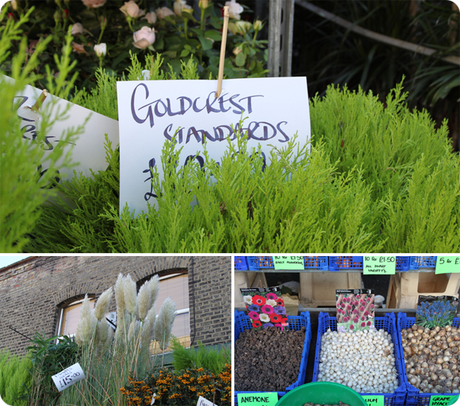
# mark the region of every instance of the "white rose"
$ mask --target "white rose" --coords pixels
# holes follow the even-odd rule
[[[225,2],[227,3],[224,5],[229,7],[229,17],[238,20],[240,20],[240,15],[243,11],[244,10],[242,6],[234,0],[233,0]]]
[[[75,23],[74,25],[73,23],[71,30],[71,34],[74,36],[80,34],[82,34],[84,31],[83,27],[81,23]]]
[[[94,50],[96,54],[98,57],[102,57],[106,55],[107,51],[107,48],[105,43],[99,43],[101,44],[94,45]]]

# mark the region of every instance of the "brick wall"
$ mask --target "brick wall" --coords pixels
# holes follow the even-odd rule
[[[119,273],[130,274],[136,282],[151,275],[164,273],[173,270],[187,270],[189,277],[189,293],[191,338],[194,345],[201,341],[206,345],[229,343],[231,339],[231,256],[226,256],[54,256],[50,257],[31,257],[0,270],[0,349],[7,348],[14,354],[23,354],[30,341],[21,334],[32,338],[35,332],[39,332],[49,337],[56,335],[61,307],[88,293],[98,296],[109,287],[114,285]],[[113,299],[111,311],[115,310],[115,304]]]

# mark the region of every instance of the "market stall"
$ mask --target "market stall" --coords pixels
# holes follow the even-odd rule
[[[457,317],[460,256],[401,256],[373,255],[369,256],[281,257],[235,257],[235,283],[239,285],[235,292],[235,404],[246,396],[277,393],[276,399],[264,398],[266,405],[307,405],[311,383],[334,382],[356,392],[369,405],[452,405],[458,398],[460,378],[457,365],[460,342],[460,332],[456,332],[460,321]],[[261,389],[248,390],[248,377],[239,376],[240,333],[244,330],[269,330],[263,323],[282,322],[260,306],[257,314],[257,299],[261,305],[268,292],[275,298],[274,293],[278,295],[277,305],[282,303],[282,286],[262,286],[275,273],[297,272],[299,276],[299,308],[301,315],[309,320],[306,336],[311,333],[311,340],[305,340],[301,365],[295,380],[281,390]],[[363,283],[364,275],[390,274],[386,303],[381,307],[374,302],[375,296]],[[290,321],[291,316],[285,316],[289,322],[277,327],[285,332],[284,342],[278,345],[283,361],[273,359],[279,375],[289,370],[290,359],[287,355],[295,349],[289,348],[288,331],[300,329]],[[310,277],[308,289],[302,275],[322,275],[330,275],[327,287]],[[338,404],[341,399],[325,399],[322,403],[313,395],[312,404]],[[349,280],[337,277],[345,273],[355,276],[355,286],[348,286]],[[241,286],[245,274],[252,276],[246,280],[251,281],[258,287]],[[322,292],[325,305],[308,295]],[[252,363],[250,353],[245,349],[245,363]],[[263,366],[264,377],[269,375],[269,366]],[[308,354],[306,363],[303,358],[306,350]],[[241,378],[247,386],[241,386]],[[276,313],[282,314],[282,310],[277,309]],[[297,394],[290,395],[295,389]]]

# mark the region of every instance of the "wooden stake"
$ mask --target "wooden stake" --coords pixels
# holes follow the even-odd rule
[[[47,90],[45,89],[44,89],[35,103],[32,107],[29,108],[32,110],[38,112],[44,101],[48,95],[49,94]]]
[[[215,96],[217,98],[220,96],[222,89],[223,72],[224,70],[225,55],[227,36],[228,27],[229,13],[229,6],[224,6],[224,21],[222,34],[222,38],[220,56],[219,66],[218,79],[218,85],[217,90]]]

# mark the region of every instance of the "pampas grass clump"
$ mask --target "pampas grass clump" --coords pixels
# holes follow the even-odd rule
[[[124,276],[120,273],[113,289],[109,288],[99,297],[93,310],[89,306],[89,298],[85,296],[81,312],[81,317],[77,328],[76,341],[82,349],[82,356],[79,362],[85,374],[85,379],[76,383],[61,393],[60,404],[65,405],[81,404],[90,405],[125,405],[125,400],[120,390],[128,380],[128,376],[144,379],[157,368],[157,356],[151,355],[152,341],[156,339],[162,351],[168,346],[175,316],[176,306],[169,297],[165,300],[157,317],[155,304],[159,291],[159,277],[154,277],[142,285],[137,294],[136,284],[130,275]],[[117,319],[115,334],[105,318],[113,294],[115,295]]]

